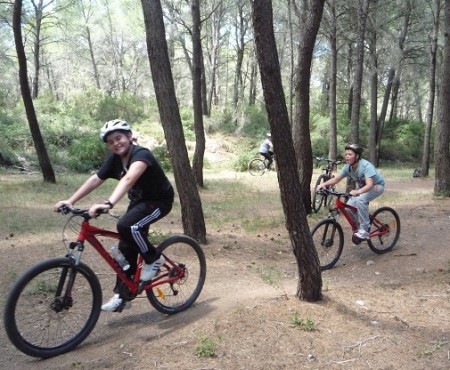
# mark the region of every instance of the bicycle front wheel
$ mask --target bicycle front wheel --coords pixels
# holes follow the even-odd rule
[[[56,258],[39,263],[26,272],[15,284],[7,299],[4,314],[4,323],[7,335],[12,343],[22,352],[33,357],[48,358],[62,354],[73,349],[83,341],[90,333],[98,320],[101,308],[102,292],[98,279],[92,270],[82,262],[75,267],[69,258]]]
[[[340,257],[343,250],[344,240],[344,234],[341,225],[333,219],[324,219],[313,226],[311,233],[315,248],[319,258],[321,270],[326,270],[331,268],[336,264]]]
[[[265,172],[266,167],[265,164],[264,160],[258,158],[254,158],[256,159],[251,160],[248,165],[248,170],[251,175],[256,176],[262,176]]]
[[[313,190],[312,201],[312,209],[315,213],[319,212],[321,208],[323,203],[327,201],[327,196],[317,192],[316,190],[319,185],[327,181],[328,181],[329,177],[323,174],[318,177],[315,186]]]
[[[400,234],[400,219],[395,210],[389,207],[381,207],[374,212],[371,218],[370,239],[367,240],[369,246],[372,251],[378,254],[383,254],[393,249],[397,242]]]
[[[164,241],[158,246],[158,250],[163,254],[166,259],[166,263],[161,268],[160,279],[165,279],[180,276],[175,281],[156,286],[154,288],[146,290],[147,297],[154,308],[165,314],[174,314],[185,310],[191,306],[197,299],[203,287],[206,276],[206,260],[201,246],[193,239],[187,236],[174,236]]]

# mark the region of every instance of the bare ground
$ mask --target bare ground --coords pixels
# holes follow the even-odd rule
[[[285,228],[272,228],[263,234],[244,234],[238,220],[217,229],[208,229],[208,244],[204,247],[208,268],[207,280],[202,294],[193,308],[174,316],[164,316],[153,309],[145,298],[135,299],[132,308],[121,313],[102,313],[95,329],[85,342],[72,352],[47,360],[34,359],[20,353],[6,339],[4,330],[0,330],[0,368],[9,369],[227,369],[450,369],[450,253],[448,234],[450,222],[450,200],[432,198],[433,180],[405,179],[389,183],[385,202],[398,211],[402,224],[400,240],[392,252],[384,255],[374,255],[365,243],[353,247],[347,228],[344,252],[336,267],[323,273],[323,300],[316,303],[302,302],[295,297],[297,286],[297,268]],[[42,250],[51,251],[58,238],[49,235],[43,244],[41,235],[29,234],[3,238],[0,242],[0,270],[2,305],[14,270],[23,270],[43,257]],[[196,356],[196,348],[202,336],[217,343],[214,357]],[[91,265],[100,273],[105,299],[109,297],[113,276],[91,259]],[[276,177],[272,172],[267,178],[251,179],[254,189],[276,191]],[[281,281],[270,284],[262,280],[262,271],[268,266],[282,272]],[[178,233],[179,215],[171,214],[157,226]],[[291,322],[294,316],[306,322],[309,318],[314,324],[314,331],[306,331]],[[411,200],[395,201],[395,192],[409,192]],[[209,197],[220,196],[211,190],[201,196],[206,203]]]

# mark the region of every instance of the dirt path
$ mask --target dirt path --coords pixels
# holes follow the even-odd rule
[[[203,369],[444,369],[450,368],[450,249],[447,244],[450,221],[450,199],[432,199],[432,181],[412,181],[390,182],[388,202],[397,209],[402,221],[401,239],[395,249],[386,255],[374,255],[366,245],[353,246],[347,242],[342,256],[336,267],[323,273],[323,301],[314,304],[302,302],[295,298],[297,283],[297,266],[291,251],[286,230],[274,229],[264,235],[246,235],[237,228],[232,231],[209,231],[209,244],[205,246],[208,268],[207,282],[197,304],[191,309],[176,316],[166,317],[153,310],[144,298],[135,300],[132,309],[119,314],[103,313],[94,331],[86,341],[73,352],[48,360],[36,360],[21,354],[6,340],[4,330],[0,331],[0,357],[3,369],[33,369],[40,370],[63,369]],[[10,282],[14,264],[19,258],[27,265],[41,258],[28,252],[41,241],[27,235],[21,240],[1,240],[1,281]],[[216,356],[209,358],[197,357],[194,350],[203,336],[216,343]],[[261,279],[261,272],[268,266],[281,273],[281,281],[271,285]],[[291,322],[293,317],[314,322],[314,331],[305,331]],[[396,203],[395,192],[410,192],[412,201]],[[112,275],[100,275],[105,294],[108,298]],[[7,290],[7,284],[1,284],[2,298]]]

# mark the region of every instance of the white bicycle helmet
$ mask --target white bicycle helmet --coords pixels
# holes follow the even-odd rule
[[[106,136],[112,132],[115,131],[119,131],[130,132],[132,131],[130,125],[125,121],[120,119],[117,119],[106,122],[104,125],[101,129],[100,134],[100,139],[105,142],[106,142]]]

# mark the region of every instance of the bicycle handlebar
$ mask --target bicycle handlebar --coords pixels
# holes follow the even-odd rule
[[[89,210],[87,209],[76,208],[69,205],[63,205],[56,211],[65,215],[71,212],[73,215],[77,215],[81,216],[87,220],[92,219],[92,218],[89,214]],[[104,209],[97,213],[96,217],[97,216],[101,214],[106,214],[110,210]]]
[[[316,157],[316,160],[320,162],[321,161],[325,161],[329,163],[333,163],[337,165],[338,164],[344,163],[344,161],[340,160],[335,160],[323,157]]]
[[[338,192],[327,188],[323,188],[318,191],[319,194],[333,195],[339,197],[344,197],[349,198],[353,196],[353,195],[347,192]]]

